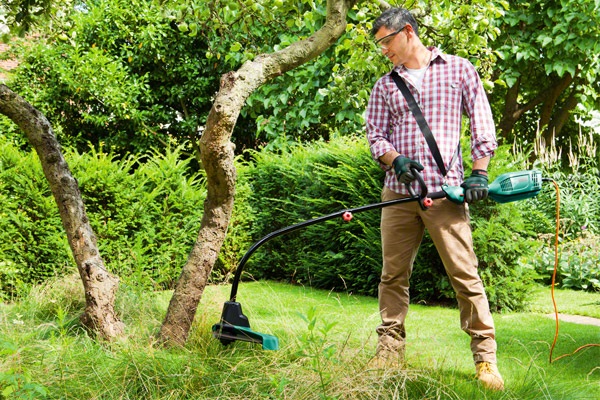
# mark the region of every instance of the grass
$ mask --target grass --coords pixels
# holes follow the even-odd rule
[[[555,289],[555,298],[557,303],[558,311],[562,313],[600,318],[600,295],[596,292],[585,292],[570,290]],[[533,295],[530,305],[531,312],[546,313],[554,313],[551,297],[551,292],[549,288],[545,288],[539,287]]]
[[[412,305],[408,317],[407,369],[403,370],[373,371],[367,366],[376,346],[375,326],[379,323],[376,299],[269,282],[250,282],[241,284],[238,298],[254,330],[276,335],[280,341],[280,351],[264,351],[256,344],[238,343],[225,347],[211,337],[210,328],[219,318],[223,302],[228,298],[230,286],[211,286],[206,289],[187,346],[182,349],[166,349],[156,346],[154,339],[170,299],[170,293],[150,293],[122,284],[118,305],[127,326],[127,337],[112,343],[96,343],[76,323],[83,304],[77,278],[34,288],[21,303],[0,306],[0,398],[99,399],[383,399],[597,399],[600,392],[600,348],[593,347],[551,363],[548,358],[556,323],[543,314],[553,311],[548,289],[535,291],[531,313],[496,314],[499,366],[506,382],[506,391],[499,393],[486,391],[475,381],[468,336],[460,330],[457,309]],[[581,345],[600,342],[600,327],[562,323],[554,356],[571,353]],[[557,302],[566,304],[563,312],[576,313],[582,305],[592,317],[600,299],[600,294],[557,291]],[[315,322],[314,329],[306,320]]]

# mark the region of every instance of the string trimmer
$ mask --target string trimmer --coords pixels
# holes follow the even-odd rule
[[[431,206],[434,199],[446,198],[461,205],[464,201],[464,189],[460,187],[443,186],[441,192],[428,193],[427,188],[420,174],[414,168],[413,171],[421,190],[419,194],[415,194],[411,186],[407,185],[410,195],[409,197],[343,210],[295,224],[270,233],[252,245],[240,261],[237,267],[232,284],[230,298],[224,305],[220,322],[212,327],[213,336],[225,345],[238,341],[261,343],[264,350],[278,350],[278,338],[272,335],[256,332],[251,329],[248,318],[243,314],[241,304],[236,301],[238,287],[244,267],[251,255],[261,246],[268,241],[279,236],[314,224],[341,217],[345,222],[349,222],[355,213],[383,208],[394,204],[417,201],[424,210]],[[503,174],[490,183],[488,196],[493,200],[499,203],[504,203],[526,199],[536,196],[541,191],[542,179],[541,172],[536,170],[528,170]]]

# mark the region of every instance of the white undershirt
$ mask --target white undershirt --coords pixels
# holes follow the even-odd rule
[[[425,73],[428,67],[428,64],[426,67],[419,69],[414,69],[406,68],[407,72],[411,77],[415,86],[420,93],[421,89],[424,78]]]

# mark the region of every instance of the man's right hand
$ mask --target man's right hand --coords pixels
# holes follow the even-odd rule
[[[397,178],[400,183],[405,184],[410,183],[416,179],[414,175],[411,171],[412,167],[418,171],[421,171],[425,168],[418,162],[410,159],[401,155],[396,157],[393,161],[392,165],[394,169]]]

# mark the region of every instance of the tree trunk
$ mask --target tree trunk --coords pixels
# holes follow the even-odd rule
[[[567,89],[573,81],[573,77],[569,74],[565,74],[562,78],[556,79],[551,81],[548,87],[539,92],[537,96],[524,104],[519,104],[518,100],[520,87],[520,78],[512,87],[508,89],[505,98],[505,105],[502,117],[499,123],[500,135],[506,139],[510,138],[516,122],[527,112],[541,104],[539,120],[539,128],[547,144],[554,138],[554,128],[563,126],[565,121],[561,121],[562,116],[557,120],[558,124],[552,124],[551,120],[556,119],[554,115],[561,112],[556,110],[556,105],[560,97]],[[575,99],[568,99],[569,102]]]
[[[570,117],[571,113],[578,103],[577,92],[576,90],[572,90],[572,92],[564,103],[560,110],[556,111],[549,124],[548,129],[549,132],[554,132],[557,138],[559,136],[563,127]]]
[[[519,109],[518,98],[520,83],[521,78],[519,77],[514,85],[508,89],[505,98],[505,105],[504,110],[499,126],[501,133],[502,138],[509,138],[514,126],[514,125],[520,116]]]
[[[554,82],[551,89],[545,97],[540,114],[540,128],[543,133],[544,139],[546,139],[546,143],[551,143],[548,141],[555,137],[554,132],[550,131],[549,127],[552,116],[555,112],[556,104],[564,92],[569,86],[573,80],[573,76],[569,74],[565,74],[563,77]]]
[[[572,83],[574,78],[571,74],[566,74],[556,82],[549,94],[545,99],[540,116],[540,129],[542,129],[542,134],[547,144],[550,143],[553,138],[559,133],[554,131],[553,127],[550,126],[553,116],[557,111],[555,110],[558,100]]]
[[[86,301],[86,308],[81,320],[84,325],[102,338],[109,340],[123,334],[124,325],[117,316],[114,309],[115,296],[118,286],[118,279],[107,271],[98,250],[95,235],[89,223],[76,179],[72,175],[51,127],[47,119],[27,102],[4,85],[0,85],[0,112],[7,116],[23,130],[39,157],[45,174],[58,207],[64,229],[83,283]]]
[[[158,337],[162,343],[170,345],[185,345],[199,303],[211,272],[223,243],[232,212],[235,192],[236,174],[234,163],[234,146],[230,139],[239,114],[247,99],[256,89],[269,80],[282,74],[318,56],[333,44],[346,30],[346,15],[358,0],[327,0],[327,17],[324,26],[307,39],[297,42],[278,52],[260,55],[253,61],[246,62],[238,71],[226,73],[222,78],[220,88],[208,117],[206,128],[200,140],[201,157],[207,176],[207,197],[204,204],[204,212],[198,237],[179,278]]]

